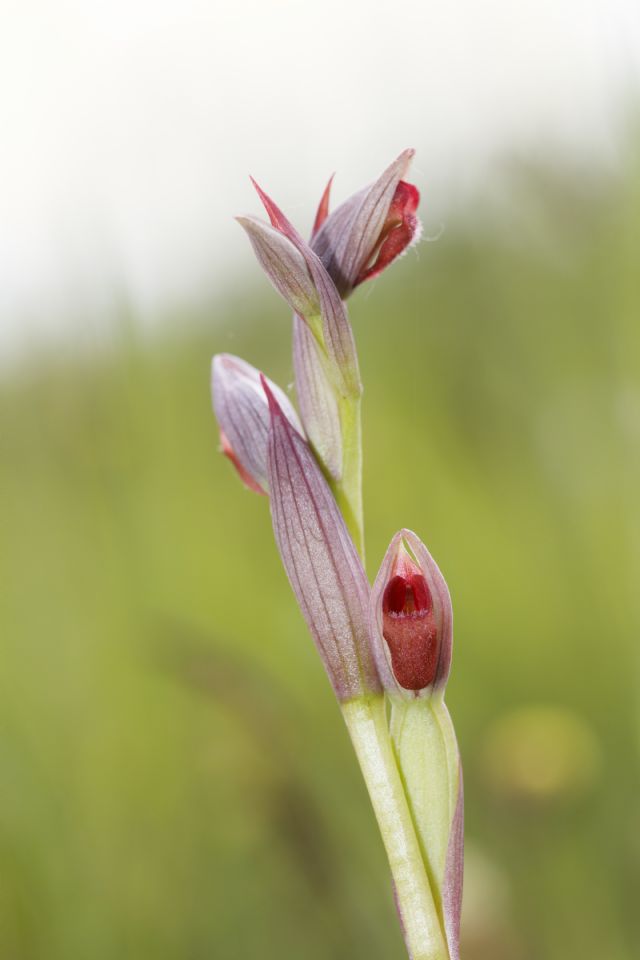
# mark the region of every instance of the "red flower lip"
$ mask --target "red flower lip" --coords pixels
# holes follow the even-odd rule
[[[433,681],[437,670],[439,647],[439,629],[434,617],[432,597],[425,578],[419,568],[403,549],[394,565],[394,572],[384,591],[382,599],[382,614],[383,636],[389,648],[392,668],[397,681],[404,690],[418,691],[429,686]]]
[[[354,286],[377,276],[391,263],[405,252],[407,248],[418,240],[421,233],[421,225],[416,213],[420,197],[418,189],[412,184],[400,181],[396,189],[386,220],[371,258],[370,265],[361,271],[356,280]]]
[[[395,535],[385,555],[372,590],[371,605],[371,631],[376,661],[383,685],[389,693],[406,697],[430,695],[432,691],[444,689],[450,669],[452,645],[452,617],[450,597],[446,583],[435,562],[420,539],[406,528]]]

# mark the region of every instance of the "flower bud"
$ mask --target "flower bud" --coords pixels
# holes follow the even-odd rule
[[[272,283],[292,308],[307,324],[327,358],[334,391],[345,397],[358,398],[362,391],[354,339],[345,307],[335,286],[320,258],[305,241],[270,197],[253,181],[255,187],[271,222],[271,227],[252,217],[237,218],[250,238],[259,261]]]
[[[296,313],[305,318],[320,317],[320,306],[318,294],[304,258],[291,240],[272,226],[254,217],[245,216],[236,218],[247,234],[260,264],[274,287]]]
[[[212,360],[212,389],[214,410],[219,423],[222,452],[232,461],[245,485],[256,493],[268,493],[267,460],[267,445],[270,417],[267,401],[258,370],[238,357],[228,354],[218,354]],[[274,383],[267,381],[288,421],[299,434],[303,433],[297,414],[285,393]]]
[[[394,537],[385,556],[372,591],[372,633],[378,668],[385,687],[389,692],[414,697],[444,687],[450,670],[452,635],[452,614],[448,589],[439,569],[418,537],[410,531],[404,529]]]

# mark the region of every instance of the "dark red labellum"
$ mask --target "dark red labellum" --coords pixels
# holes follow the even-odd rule
[[[355,286],[378,275],[411,244],[419,230],[419,224],[416,212],[420,197],[418,189],[413,185],[401,180],[397,187],[377,244],[368,265],[361,272],[356,281]]]
[[[433,683],[437,670],[439,651],[438,628],[434,617],[432,597],[425,579],[418,567],[407,558],[403,558],[385,589],[382,600],[382,613],[383,635],[389,647],[392,668],[398,684],[406,690],[419,691]]]

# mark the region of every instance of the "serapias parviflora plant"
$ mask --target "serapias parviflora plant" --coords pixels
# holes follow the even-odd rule
[[[329,213],[330,180],[319,205],[310,242],[305,241],[271,199],[255,184],[270,222],[250,216],[238,217],[268,278],[293,311],[293,360],[299,415],[284,391],[251,365],[229,353],[214,356],[212,370],[213,404],[220,428],[222,448],[249,489],[269,496],[275,537],[285,570],[333,687],[361,767],[388,856],[397,907],[408,952],[412,960],[458,960],[463,864],[463,800],[461,766],[454,730],[444,700],[452,653],[452,608],[446,581],[417,534],[403,528],[391,541],[372,589],[365,574],[362,498],[361,385],[356,347],[344,302],[357,285],[379,274],[419,237],[418,190],[404,179],[414,151],[406,150],[373,182]]]

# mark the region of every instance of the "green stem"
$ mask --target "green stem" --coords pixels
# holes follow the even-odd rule
[[[420,848],[395,760],[388,730],[384,700],[381,695],[370,699],[358,698],[342,704],[342,710],[364,777],[388,857],[407,948],[412,960],[447,960],[448,955],[438,914],[424,865]]]
[[[362,486],[362,442],[361,419],[361,398],[343,397],[338,400],[342,434],[343,462],[342,477],[340,481],[334,484],[334,493],[350,533],[364,562],[364,532]]]

